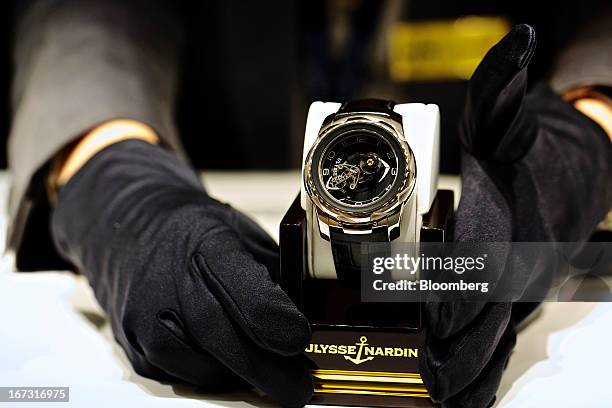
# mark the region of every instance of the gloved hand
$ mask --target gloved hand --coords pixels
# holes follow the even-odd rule
[[[59,252],[87,276],[98,300],[108,315],[115,336],[139,374],[161,380],[182,380],[210,391],[227,390],[251,384],[286,406],[303,406],[311,396],[313,387],[311,377],[300,356],[310,339],[309,323],[270,276],[278,267],[278,250],[274,241],[251,220],[236,210],[209,197],[202,187],[196,174],[172,153],[158,146],[134,140],[117,143],[104,149],[85,164],[60,191],[57,205],[52,214],[52,233]]]
[[[456,216],[455,240],[467,242],[546,241],[585,241],[608,211],[612,202],[612,145],[602,129],[545,86],[540,86],[527,93],[527,67],[534,52],[536,43],[534,29],[526,25],[518,25],[488,52],[470,80],[464,115],[460,128],[462,143],[466,152],[462,164],[462,196]],[[427,345],[420,361],[422,374],[431,396],[445,407],[485,407],[492,404],[504,369],[516,340],[515,325],[537,306],[531,303],[457,302],[427,303],[425,308],[428,327]],[[531,282],[526,281],[526,291]]]

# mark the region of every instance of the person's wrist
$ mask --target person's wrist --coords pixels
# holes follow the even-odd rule
[[[66,151],[62,152],[61,156],[57,157],[53,170],[49,176],[49,183],[53,190],[57,190],[68,182],[92,157],[105,148],[111,145],[122,141],[134,139],[141,140],[153,144],[159,143],[159,137],[153,129],[144,123],[135,120],[127,119],[115,119],[103,123],[95,127],[88,132]]]

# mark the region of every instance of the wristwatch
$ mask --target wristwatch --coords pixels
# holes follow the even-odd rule
[[[437,105],[416,103],[400,104],[385,100],[366,99],[344,103],[314,102],[310,107],[306,127],[303,157],[301,203],[307,217],[307,247],[308,270],[311,278],[351,280],[359,278],[361,271],[361,249],[363,243],[378,242],[418,242],[422,215],[429,211],[436,191],[438,168],[439,134],[439,111]]]

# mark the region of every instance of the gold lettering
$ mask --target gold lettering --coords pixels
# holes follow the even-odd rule
[[[398,357],[411,358],[418,358],[418,349],[414,348],[386,347],[366,346],[362,340],[362,344],[354,345],[321,344],[310,343],[305,349],[305,353],[327,354],[356,355],[359,348],[359,356],[370,356],[370,360],[374,356]]]

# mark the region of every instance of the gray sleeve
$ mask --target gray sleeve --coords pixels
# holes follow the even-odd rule
[[[8,145],[8,158],[13,180],[10,201],[10,219],[7,248],[15,250],[18,268],[30,270],[55,268],[60,265],[48,232],[49,203],[45,191],[45,176],[51,158],[65,146],[99,123],[114,118],[130,118],[146,123],[156,130],[165,143],[182,152],[174,122],[174,102],[177,85],[178,59],[180,40],[179,23],[175,12],[170,5],[159,1],[83,0],[40,0],[33,3],[20,20],[14,36],[14,76],[12,90],[13,115]]]
[[[551,80],[551,86],[558,93],[562,93],[573,88],[584,86],[599,85],[612,87],[612,11],[608,10],[601,13],[579,32],[577,36],[567,48],[562,51],[556,63]]]

